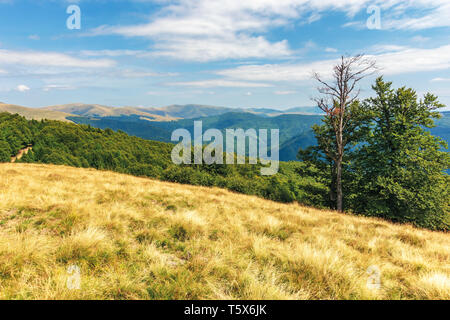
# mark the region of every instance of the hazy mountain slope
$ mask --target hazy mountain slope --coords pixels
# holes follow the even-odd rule
[[[450,112],[441,112],[442,118],[435,121],[436,127],[431,129],[430,130],[433,135],[441,137],[442,139],[446,141],[450,148]]]
[[[84,117],[114,117],[137,115],[150,117],[157,121],[166,121],[184,119],[191,119],[205,117],[217,116],[231,112],[242,113],[248,113],[266,117],[270,117],[279,116],[285,114],[305,114],[316,115],[321,113],[319,109],[312,107],[302,107],[294,108],[282,111],[269,108],[232,108],[192,104],[182,105],[173,105],[160,108],[124,107],[113,107],[94,104],[87,104],[76,103],[72,104],[51,106],[42,109],[46,110],[61,111]]]
[[[70,121],[65,118],[72,115],[69,113],[57,111],[39,109],[37,108],[29,108],[15,105],[0,103],[0,112],[8,112],[14,114],[18,114],[30,120],[34,119],[35,120],[47,119],[51,120]]]
[[[234,109],[220,107],[196,105],[174,105],[161,108],[150,108],[128,107],[112,107],[106,106],[75,103],[73,104],[51,106],[43,108],[45,110],[51,110],[68,112],[75,115],[87,117],[116,117],[136,115],[150,117],[151,120],[164,121],[176,120],[183,118],[194,118],[208,116],[217,115],[229,112]]]
[[[316,143],[311,127],[313,124],[320,123],[321,115],[316,107],[300,107],[279,111],[269,108],[260,108],[238,109],[199,105],[175,105],[162,108],[142,108],[128,107],[116,108],[99,105],[73,104],[46,107],[41,109],[28,108],[3,104],[0,104],[0,111],[16,112],[29,118],[40,119],[44,118],[67,121],[67,118],[77,123],[88,124],[102,129],[109,128],[116,130],[122,130],[128,133],[145,139],[169,142],[172,131],[178,128],[186,128],[192,132],[193,120],[203,120],[204,130],[211,128],[217,128],[223,131],[227,128],[280,128],[280,159],[286,161],[295,160],[299,148],[304,148]],[[450,112],[442,112],[443,118],[436,121],[437,126],[430,130],[432,134],[440,137],[448,143],[450,142]]]
[[[294,204],[285,205],[222,190],[167,183],[108,172],[47,165],[0,164],[0,200],[0,299],[376,299],[450,299],[450,241],[448,234],[415,229],[409,226],[391,224],[384,221],[311,209]],[[69,290],[67,284],[72,273],[66,272],[71,265],[79,268],[81,290]],[[379,271],[380,289],[368,287],[368,268]]]
[[[192,131],[194,120],[202,120],[204,130],[211,128],[216,128],[221,130],[241,128],[245,130],[252,128],[257,130],[262,129],[279,129],[280,139],[280,145],[282,145],[293,137],[309,132],[311,132],[311,126],[316,123],[320,123],[321,116],[289,115],[282,115],[275,117],[260,117],[262,116],[246,113],[228,113],[219,116],[189,120],[181,120],[174,122],[160,125],[173,125],[169,129],[182,127]]]
[[[214,116],[191,119],[183,119],[176,121],[160,122],[156,121],[152,122],[144,121],[141,117],[132,116],[94,118],[72,117],[68,118],[77,123],[89,124],[96,127],[103,128],[110,128],[114,130],[120,129],[130,134],[147,139],[169,142],[172,133],[175,129],[184,128],[189,130],[193,135],[193,129],[194,121],[202,120],[204,131],[211,128],[216,128],[224,131],[228,128],[240,128],[247,129],[251,128],[262,129],[280,129],[280,159],[284,161],[297,160],[296,158],[299,148],[304,148],[316,144],[316,140],[312,131],[311,126],[315,124],[321,124],[321,115],[286,114],[270,117],[251,113],[233,112],[224,114]],[[436,121],[437,127],[430,129],[431,133],[450,143],[450,112],[443,112],[443,118]]]
[[[84,104],[76,103],[74,104],[60,105],[45,107],[41,110],[49,110],[66,112],[75,115],[86,117],[95,117],[99,118],[116,116],[117,117],[124,116],[137,115],[142,116],[152,121],[165,121],[176,120],[176,118],[164,115],[156,114],[151,113],[150,109],[139,108],[133,107],[112,107],[99,105],[95,104],[92,105],[88,104]]]
[[[142,117],[133,115],[134,116],[108,117],[97,118],[87,117],[78,117],[74,116],[67,118],[78,124],[83,124],[90,125],[97,128],[104,129],[122,130],[130,135],[136,136],[145,139],[166,142],[171,142],[171,132],[158,126],[154,121],[143,120]]]
[[[180,166],[173,163],[171,156],[174,145],[168,143],[146,140],[128,135],[122,132],[117,132],[81,125],[70,124],[57,121],[34,122],[25,120],[22,116],[0,113],[0,162],[9,162],[22,148],[32,145],[32,149],[18,162],[29,163],[40,163],[66,165],[77,167],[103,169],[140,176],[152,177],[167,181],[209,186],[218,186],[242,193],[256,195],[273,200],[284,202],[296,201],[317,207],[326,207],[326,201],[327,187],[317,179],[314,169],[304,163],[298,162],[287,163],[279,162],[279,170],[277,176],[261,176],[261,163],[253,165],[212,165],[194,166],[186,165]],[[296,174],[302,170],[302,175]]]
[[[284,109],[284,113],[291,114],[296,114],[294,113],[301,114],[306,114],[321,115],[325,113],[320,109],[317,107],[295,107],[285,110]]]
[[[152,113],[157,114],[163,116],[168,116],[177,118],[188,119],[203,117],[214,116],[222,114],[235,110],[231,108],[211,106],[188,104],[190,105],[173,105],[161,108],[148,108]]]
[[[220,115],[193,119],[184,119],[176,121],[164,122],[151,122],[145,121],[136,116],[130,116],[98,118],[90,118],[74,117],[68,118],[77,123],[88,124],[100,128],[110,128],[114,130],[120,129],[132,135],[147,139],[169,142],[171,138],[171,133],[178,128],[184,128],[188,130],[193,134],[194,121],[202,121],[204,131],[212,128],[221,129],[225,135],[225,129],[234,129],[241,128],[246,130],[251,128],[258,129],[280,129],[280,145],[283,149],[280,159],[285,161],[290,160],[295,160],[297,152],[299,147],[306,147],[316,142],[311,129],[312,125],[320,122],[321,116],[297,115],[283,115],[275,117],[264,117],[250,113],[238,113],[234,112]],[[297,147],[293,144],[298,142]],[[290,143],[284,146],[289,140]]]
[[[308,130],[299,135],[295,136],[281,144],[280,149],[280,158],[284,161],[291,161],[298,160],[297,155],[300,148],[305,149],[310,146],[316,145],[317,141],[312,130]]]

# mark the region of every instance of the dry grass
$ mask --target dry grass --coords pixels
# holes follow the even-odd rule
[[[14,114],[18,114],[24,117],[29,120],[40,120],[45,119],[62,121],[67,122],[73,122],[65,118],[72,116],[72,114],[56,111],[47,110],[35,108],[30,108],[14,105],[0,103],[0,112],[8,112]]]
[[[384,221],[340,214],[293,205],[285,205],[222,190],[172,184],[113,173],[56,166],[13,164],[1,164],[0,172],[0,298],[5,299],[376,299],[450,299],[450,239],[448,234],[416,229],[410,226],[390,224]],[[76,264],[81,272],[81,290],[71,290],[67,288],[68,268]],[[366,269],[375,265],[381,272],[379,289],[367,286],[369,276]]]

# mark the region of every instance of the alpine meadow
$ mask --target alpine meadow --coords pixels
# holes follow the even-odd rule
[[[0,2],[0,25],[11,30],[0,35],[0,167],[0,300],[147,300],[141,307],[177,318],[281,318],[281,311],[334,309],[321,304],[301,304],[305,300],[450,300],[450,83],[449,5],[446,1],[318,0],[232,0],[102,1],[92,0],[44,2],[13,0]],[[164,305],[160,300],[181,300]],[[276,300],[295,300],[285,305]]]

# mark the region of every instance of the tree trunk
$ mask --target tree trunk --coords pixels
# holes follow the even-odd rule
[[[336,208],[339,212],[343,212],[343,200],[342,181],[342,159],[338,159],[336,163]]]
[[[344,152],[343,129],[343,118],[345,110],[345,102],[341,102],[341,106],[340,107],[341,113],[339,117],[336,133],[337,152],[336,167],[336,208],[338,212],[343,212],[343,202],[342,179],[342,165]]]
[[[336,162],[333,161],[331,172],[331,183],[329,193],[330,208],[335,209],[337,209],[336,204]]]
[[[357,83],[373,72],[376,69],[375,62],[367,59],[363,59],[363,55],[359,55],[349,58],[341,57],[341,61],[333,69],[333,73],[334,83],[328,83],[322,79],[316,72],[314,76],[323,86],[317,89],[326,97],[314,99],[320,109],[326,113],[326,116],[329,121],[328,125],[333,129],[336,141],[335,149],[331,153],[330,157],[334,163],[335,175],[331,182],[331,189],[335,189],[335,192],[330,191],[330,201],[336,196],[336,208],[339,212],[343,212],[342,166],[344,158],[344,154],[348,136],[344,140],[344,133],[353,115],[350,109],[353,103],[357,103],[357,99],[359,95],[359,89],[355,90]]]

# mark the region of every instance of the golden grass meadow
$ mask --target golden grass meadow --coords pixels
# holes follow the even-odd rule
[[[295,204],[286,205],[222,190],[168,183],[108,172],[59,166],[19,164],[0,164],[0,299],[450,299],[450,238],[448,234],[418,229],[408,225],[397,225],[381,220],[312,209]],[[80,270],[80,289],[68,286],[71,265]],[[368,270],[379,270],[379,286],[372,286]]]

